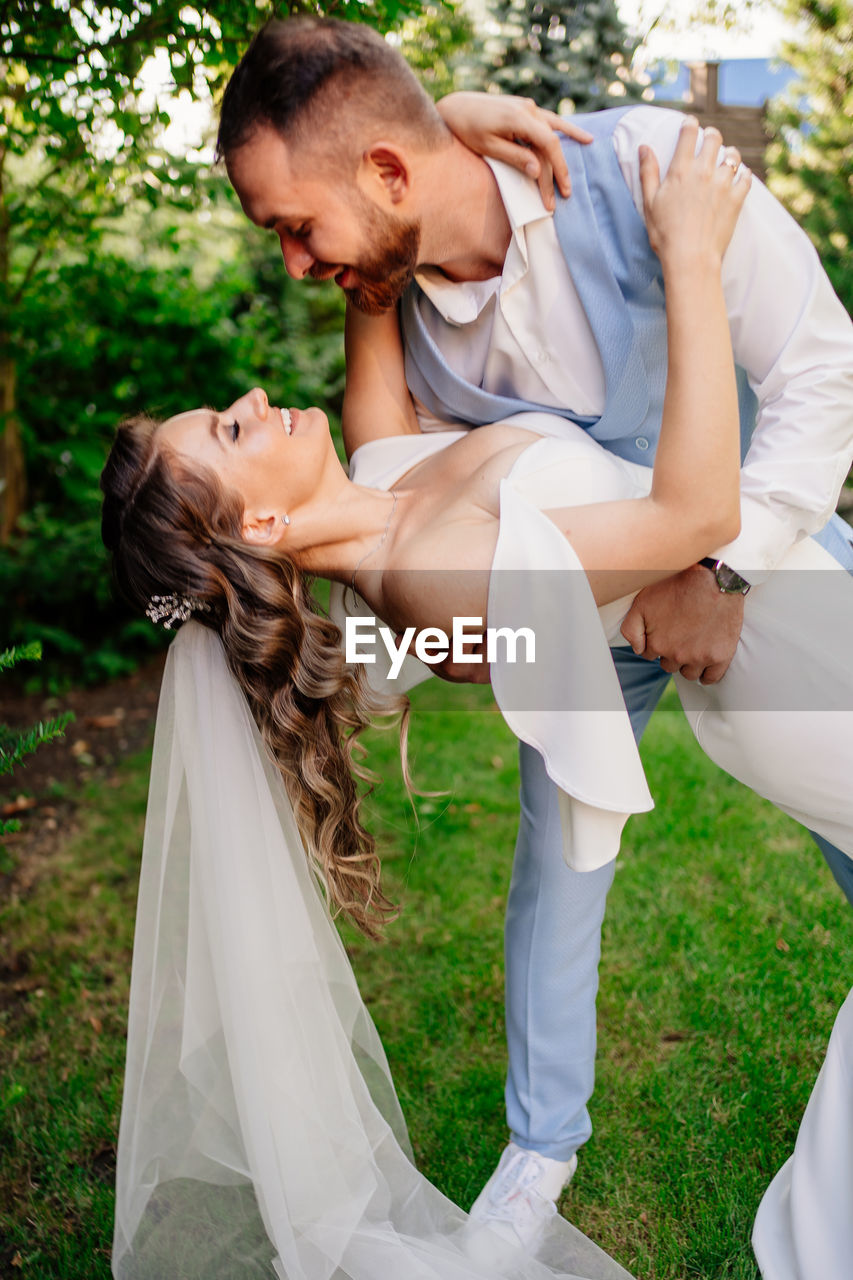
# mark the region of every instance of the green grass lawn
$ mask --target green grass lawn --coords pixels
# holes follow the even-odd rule
[[[599,1079],[592,1110],[595,1132],[562,1207],[567,1216],[644,1280],[757,1276],[748,1241],[752,1218],[763,1188],[789,1151],[838,1007],[851,983],[851,930],[847,907],[815,848],[801,829],[718,772],[696,749],[673,698],[654,717],[643,752],[658,808],[629,824],[608,912],[599,1007]],[[449,1196],[467,1207],[504,1145],[502,922],[516,820],[516,745],[484,690],[428,684],[415,692],[411,755],[417,786],[448,794],[418,799],[417,827],[399,780],[393,733],[371,736],[371,762],[384,779],[369,804],[383,843],[387,885],[403,911],[380,945],[345,931],[357,975],[385,1042],[420,1166]],[[117,785],[87,795],[81,827],[29,896],[2,908],[3,962],[21,974],[14,996],[0,1012],[0,1275],[38,1280],[96,1280],[109,1274],[113,1149],[120,1095],[134,900],[147,778],[146,759],[126,764]]]

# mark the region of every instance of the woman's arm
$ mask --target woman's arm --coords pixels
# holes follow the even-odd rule
[[[405,380],[403,351],[396,309],[377,316],[367,316],[348,301],[345,326],[346,380],[342,414],[342,428],[345,448],[348,458],[363,443],[383,437],[405,434],[418,434],[420,430]]]
[[[686,120],[666,180],[661,184],[656,157],[646,148],[640,162],[648,236],[663,266],[668,332],[668,374],[660,437],[653,473],[651,493],[647,498],[548,511],[549,515],[567,535],[588,574],[598,604],[606,603],[691,565],[714,548],[736,536],[739,529],[739,419],[732,350],[720,277],[722,258],[750,184],[750,176],[718,161],[721,136],[710,128],[696,156],[697,121]]]
[[[555,206],[554,183],[564,198],[571,194],[571,182],[559,138],[560,133],[582,143],[592,142],[592,135],[567,117],[539,107],[532,99],[515,96],[472,92],[455,92],[437,101],[436,107],[450,130],[471,150],[478,154],[507,163],[538,181],[543,201],[550,210]]]

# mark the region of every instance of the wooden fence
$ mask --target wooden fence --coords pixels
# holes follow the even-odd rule
[[[689,99],[680,101],[660,102],[656,98],[656,105],[672,107],[696,115],[702,125],[712,125],[718,128],[727,144],[736,146],[740,151],[744,161],[762,181],[766,175],[764,155],[768,140],[765,107],[733,106],[721,104],[718,97],[719,77],[719,64],[714,62],[687,63],[689,71]]]

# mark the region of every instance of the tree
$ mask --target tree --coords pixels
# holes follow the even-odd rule
[[[453,0],[425,0],[418,12],[404,20],[399,29],[400,50],[431,96],[438,99],[458,87],[481,87],[480,78],[469,85],[466,70],[476,53],[477,37],[472,21],[462,4],[454,4]]]
[[[518,92],[533,98],[539,105],[556,110],[564,100],[572,103],[577,110],[594,110],[620,102],[641,100],[643,87],[631,74],[631,62],[640,39],[631,36],[619,17],[614,0],[490,0],[490,14],[499,30],[485,40],[486,57],[491,81],[505,92]]]
[[[771,106],[770,121],[775,137],[768,151],[769,183],[812,238],[836,291],[853,316],[853,134],[853,0],[783,0],[786,13],[803,23],[801,37],[785,46],[781,55],[799,75],[787,94]]]
[[[0,541],[7,541],[25,505],[25,472],[18,404],[15,314],[40,263],[53,255],[82,249],[132,194],[159,203],[172,199],[187,204],[204,197],[204,159],[200,154],[183,161],[161,150],[161,134],[174,109],[174,101],[160,101],[145,87],[144,68],[155,52],[167,62],[175,90],[206,98],[218,92],[258,24],[275,13],[326,11],[386,26],[398,17],[402,0],[334,0],[324,5],[305,0],[79,0],[0,0]]]

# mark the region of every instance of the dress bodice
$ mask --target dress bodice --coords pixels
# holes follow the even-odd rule
[[[579,506],[648,495],[651,484],[651,469],[625,460],[604,449],[581,428],[569,422],[560,422],[561,435],[553,436],[553,420],[547,415],[531,412],[516,416],[511,422],[536,434],[537,438],[516,460],[506,479],[529,503],[540,511],[556,507]],[[366,443],[354,452],[350,466],[350,479],[365,486],[389,489],[409,470],[464,437],[468,433],[464,429],[382,438]],[[619,629],[632,597],[625,597],[599,608],[600,621],[609,644],[620,645],[625,643]],[[541,437],[537,430],[541,422],[544,429]]]
[[[489,669],[494,695],[504,718],[519,738],[540,750],[549,774],[560,788],[566,858],[575,869],[592,869],[615,857],[627,815],[653,807],[609,650],[628,603],[625,599],[598,611],[582,566],[568,541],[543,511],[549,507],[579,505],[639,496],[648,491],[651,472],[608,453],[579,428],[564,423],[562,436],[537,437],[517,458],[500,488],[500,528],[490,574],[487,624],[497,632],[528,628],[535,636],[535,661],[513,661],[509,646],[499,646]],[[350,478],[361,485],[388,488],[419,463],[462,437],[461,431],[380,439],[361,446],[352,457]],[[406,658],[398,678],[392,682],[377,650],[377,661],[366,668],[372,686],[389,693],[403,693],[431,673],[415,658]],[[333,584],[330,613],[343,629],[346,616],[374,617],[364,600]],[[536,433],[538,413],[511,420]]]

